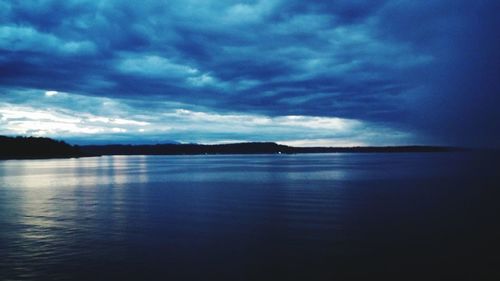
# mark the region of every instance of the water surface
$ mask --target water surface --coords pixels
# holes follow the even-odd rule
[[[240,280],[323,280],[363,278],[370,279],[378,276],[420,280],[460,279],[493,280],[498,276],[498,238],[499,160],[498,156],[473,153],[347,154],[288,155],[160,156],[113,156],[72,159],[0,161],[0,280]]]

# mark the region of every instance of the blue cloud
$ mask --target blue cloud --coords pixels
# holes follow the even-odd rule
[[[167,102],[195,111],[275,118],[282,116],[302,116],[349,119],[415,136],[414,140],[431,139],[439,143],[474,145],[486,145],[500,142],[498,119],[498,58],[499,40],[495,32],[499,25],[495,11],[499,10],[498,1],[444,1],[424,2],[388,0],[382,1],[281,1],[171,1],[168,5],[160,1],[146,0],[139,5],[134,1],[69,1],[18,2],[0,1],[0,84],[4,102],[14,105],[22,103],[27,91],[57,91],[84,97],[126,100],[131,114],[147,110],[153,104]],[[232,138],[251,138],[249,133],[230,134]],[[58,107],[71,109],[73,104],[61,102]],[[148,106],[140,105],[143,100],[148,100]],[[77,103],[86,103],[82,97]],[[81,110],[90,111],[82,105]]]

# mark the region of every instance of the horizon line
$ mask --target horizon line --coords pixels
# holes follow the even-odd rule
[[[0,135],[0,137],[17,138],[28,138],[49,139],[57,141],[61,141],[71,145],[80,147],[85,146],[145,146],[168,145],[190,145],[213,146],[223,145],[246,144],[274,144],[294,148],[387,148],[410,147],[448,148],[459,149],[488,149],[498,150],[498,148],[489,148],[465,146],[450,145],[436,144],[395,144],[373,145],[355,145],[323,146],[295,146],[282,143],[279,141],[268,141],[264,140],[258,141],[242,141],[227,142],[205,143],[172,141],[145,143],[116,143],[112,142],[106,143],[95,143],[81,144],[73,143],[62,138],[58,138],[43,136],[33,136],[17,135],[13,136],[5,135]]]

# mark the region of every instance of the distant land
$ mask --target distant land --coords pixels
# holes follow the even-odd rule
[[[85,155],[78,146],[74,146],[61,141],[54,140],[49,138],[35,137],[14,137],[0,136],[0,159],[30,159],[53,158],[59,158],[80,157]]]
[[[43,137],[16,137],[0,136],[0,159],[32,159],[55,158],[66,158],[111,155],[188,155],[211,154],[285,154],[308,153],[397,153],[420,152],[444,152],[461,151],[465,150],[464,148],[440,146],[378,146],[356,147],[295,147],[283,145],[271,142],[257,142],[222,144],[209,145],[201,144],[174,144],[170,143],[166,144],[146,145],[71,145],[65,142]]]

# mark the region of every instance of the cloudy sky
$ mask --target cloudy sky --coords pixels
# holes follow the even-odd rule
[[[272,141],[295,145],[373,145],[428,144],[478,146],[500,146],[500,33],[500,1],[462,0],[437,1],[373,0],[301,1],[295,0],[235,1],[230,0],[114,1],[71,0],[0,1],[0,134],[48,136],[76,143],[152,143],[169,141],[211,143],[242,141]]]

